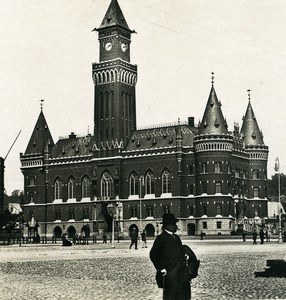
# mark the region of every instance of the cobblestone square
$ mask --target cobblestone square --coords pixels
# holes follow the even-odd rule
[[[115,248],[111,248],[111,244],[101,244],[77,245],[70,247],[61,247],[61,244],[37,245],[13,245],[0,247],[0,299],[10,300],[41,299],[80,299],[84,300],[97,299],[148,299],[152,300],[161,299],[162,291],[157,288],[154,277],[155,271],[148,257],[152,241],[148,241],[148,248],[129,249],[129,241],[122,241],[115,244]],[[267,259],[285,259],[286,244],[279,244],[275,241],[254,245],[250,239],[244,243],[240,240],[182,240],[193,249],[201,261],[199,276],[192,283],[192,299],[286,299],[286,278],[276,278],[254,277],[254,271],[264,271]]]

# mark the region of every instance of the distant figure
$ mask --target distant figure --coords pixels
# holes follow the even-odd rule
[[[67,235],[65,234],[63,234],[62,237],[62,246],[72,246],[72,242],[67,239]]]
[[[130,238],[131,236],[131,243],[129,248],[131,249],[134,244],[135,246],[135,250],[139,249],[137,248],[138,238],[138,233],[136,228],[134,227],[133,226],[131,233]]]
[[[266,242],[269,242],[270,240],[270,231],[269,233],[267,229],[265,233]]]
[[[107,243],[107,237],[105,233],[104,233],[102,237],[103,241],[103,243]]]
[[[257,233],[255,229],[254,229],[252,234],[253,238],[253,244],[257,244],[256,240],[257,238]]]
[[[246,235],[245,231],[242,232],[242,237],[244,243],[246,240]]]
[[[200,240],[203,240],[203,236],[204,236],[203,232],[201,230],[200,236]]]
[[[261,243],[262,245],[264,242],[264,232],[262,228],[259,233],[259,235]]]
[[[141,234],[142,246],[142,248],[147,248],[147,242],[146,233],[145,229],[144,229]]]

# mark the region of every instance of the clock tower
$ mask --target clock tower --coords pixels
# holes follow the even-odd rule
[[[131,34],[135,32],[129,28],[117,0],[112,0],[101,24],[96,30],[99,36],[99,47],[100,45],[99,57],[100,63],[93,63],[92,68],[93,81],[95,86],[94,111],[94,135],[98,144],[102,142],[123,141],[125,146],[132,133],[136,128],[136,112],[135,89],[137,78],[137,66],[130,63],[130,52]]]

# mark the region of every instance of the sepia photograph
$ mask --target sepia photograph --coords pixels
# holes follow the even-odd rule
[[[286,174],[285,137],[286,57],[286,2],[282,0],[177,0],[0,0],[0,92],[1,98],[0,147],[0,299],[11,300],[47,299],[108,300],[157,300],[286,299]]]

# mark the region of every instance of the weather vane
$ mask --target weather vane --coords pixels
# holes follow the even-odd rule
[[[247,90],[248,94],[248,99],[250,102],[251,98],[251,91],[253,91],[249,89]]]
[[[211,78],[212,88],[214,84],[214,72],[211,72],[211,76],[212,74]]]
[[[40,101],[41,112],[43,109],[44,100],[42,98]]]

